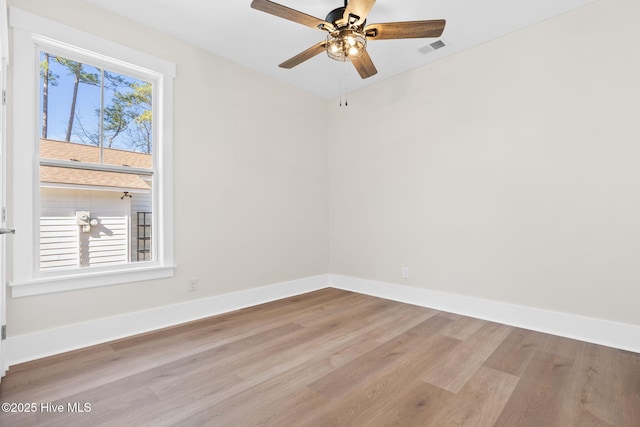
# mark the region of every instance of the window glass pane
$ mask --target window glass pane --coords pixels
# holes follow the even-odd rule
[[[41,125],[40,152],[40,251],[39,266],[41,271],[114,265],[153,260],[152,187],[153,183],[152,130],[152,84],[141,80],[55,55],[40,52],[40,121]],[[136,174],[125,171],[104,170],[100,165],[121,166],[148,169],[149,174]],[[78,162],[83,167],[75,167],[75,163],[66,164],[46,162],[51,159]]]
[[[152,260],[152,198],[150,177],[124,173],[69,168],[41,165],[40,173],[40,270],[79,268],[121,264]]]
[[[104,74],[105,84],[105,92],[103,121],[104,141],[104,147],[119,151],[152,154],[152,132],[153,128],[152,113],[152,84],[144,81],[106,70]],[[104,163],[111,164],[123,164],[118,157],[113,158],[105,152]]]
[[[94,66],[85,64],[57,55],[40,52],[40,108],[41,138],[89,145],[99,147],[101,98],[102,86],[101,70]],[[84,158],[80,161],[100,163],[99,154],[97,158]],[[52,158],[59,159],[56,152],[43,153]],[[61,160],[69,160],[68,157]]]
[[[150,156],[137,156],[131,153],[153,155],[153,124],[152,101],[153,87],[152,83],[56,55],[41,51],[40,56],[40,109],[41,139],[70,142],[91,147],[102,147],[103,150],[84,150],[76,145],[74,153],[61,153],[54,151],[41,151],[41,157],[64,160],[72,160],[113,165],[142,167],[152,169],[153,163]]]

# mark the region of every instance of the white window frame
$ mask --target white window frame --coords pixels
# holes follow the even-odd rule
[[[13,280],[10,284],[12,297],[18,297],[171,277],[175,269],[173,257],[172,121],[173,113],[173,79],[175,75],[175,64],[164,60],[15,8],[10,8],[10,25],[13,30],[13,146],[13,199],[12,208],[16,233],[13,243]],[[154,131],[155,176],[153,189],[156,250],[153,261],[112,266],[53,272],[42,272],[39,268],[39,153],[38,149],[39,127],[39,59],[38,53],[42,46],[61,48],[109,65],[114,71],[137,69],[145,76],[153,76],[155,101],[158,105]]]

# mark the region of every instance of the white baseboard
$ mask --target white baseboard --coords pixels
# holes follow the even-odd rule
[[[340,275],[325,274],[196,300],[118,316],[7,338],[5,346],[8,366],[106,342],[256,305],[329,287],[351,291],[392,300],[483,319],[640,353],[640,326],[620,323],[535,308],[452,294]]]
[[[536,308],[452,294],[340,275],[331,274],[329,278],[332,287],[411,304],[464,315],[546,333],[640,353],[640,326],[597,319]]]
[[[329,275],[320,275],[196,300],[92,321],[23,335],[8,337],[5,346],[8,366],[85,347],[102,343],[219,314],[328,287]]]

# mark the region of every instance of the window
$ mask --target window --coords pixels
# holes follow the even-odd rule
[[[172,276],[174,267],[172,258],[171,127],[172,79],[175,73],[173,64],[52,22],[17,9],[11,9],[11,24],[14,28],[14,139],[14,222],[17,232],[14,242],[14,280],[11,284],[13,297]]]
[[[109,70],[103,66],[70,59],[71,51],[66,56],[56,55],[39,45],[40,78],[39,89],[39,121],[41,129],[39,141],[39,240],[39,271],[66,270],[152,261],[155,254],[153,234],[153,179],[156,174],[153,158],[153,103],[154,82]]]

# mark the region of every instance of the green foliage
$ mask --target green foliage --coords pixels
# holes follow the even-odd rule
[[[47,53],[44,54],[44,60],[40,64],[40,73],[43,84],[42,92],[43,98],[42,121],[42,130],[41,134],[42,138],[48,138],[48,98],[49,86],[57,86],[58,82],[59,76],[51,71],[50,66],[51,55]]]
[[[104,127],[106,146],[111,147],[114,139],[123,132],[127,134],[131,149],[138,152],[151,153],[152,133],[152,83],[145,82],[141,84],[135,82],[128,85],[129,91],[115,91],[112,104],[104,108]]]
[[[54,56],[55,60],[60,64],[68,69],[69,74],[75,77],[79,83],[92,85],[95,86],[100,86],[100,74],[94,73],[86,72],[84,68],[84,64],[70,59],[59,56]]]
[[[43,87],[43,137],[46,137],[48,115],[47,114],[47,99],[49,86],[57,86],[61,77],[51,71],[52,61],[67,70],[67,78],[72,77],[71,103],[68,117],[66,138],[69,142],[73,133],[82,143],[146,153],[152,153],[152,132],[153,128],[152,107],[153,87],[151,83],[142,81],[117,73],[98,69],[91,65],[87,65],[77,61],[43,52],[40,70]],[[84,84],[103,88],[105,106],[94,111],[98,119],[95,123],[102,121],[102,129],[94,124],[88,125],[76,111],[76,104],[79,92]],[[94,105],[101,103],[98,98]],[[67,84],[59,85],[66,88]],[[56,71],[61,69],[57,65]]]
[[[48,85],[53,86],[57,86],[58,84],[59,75],[52,72],[50,68],[50,62],[51,54],[45,54],[45,60],[41,61],[40,66],[40,76],[46,81]]]

